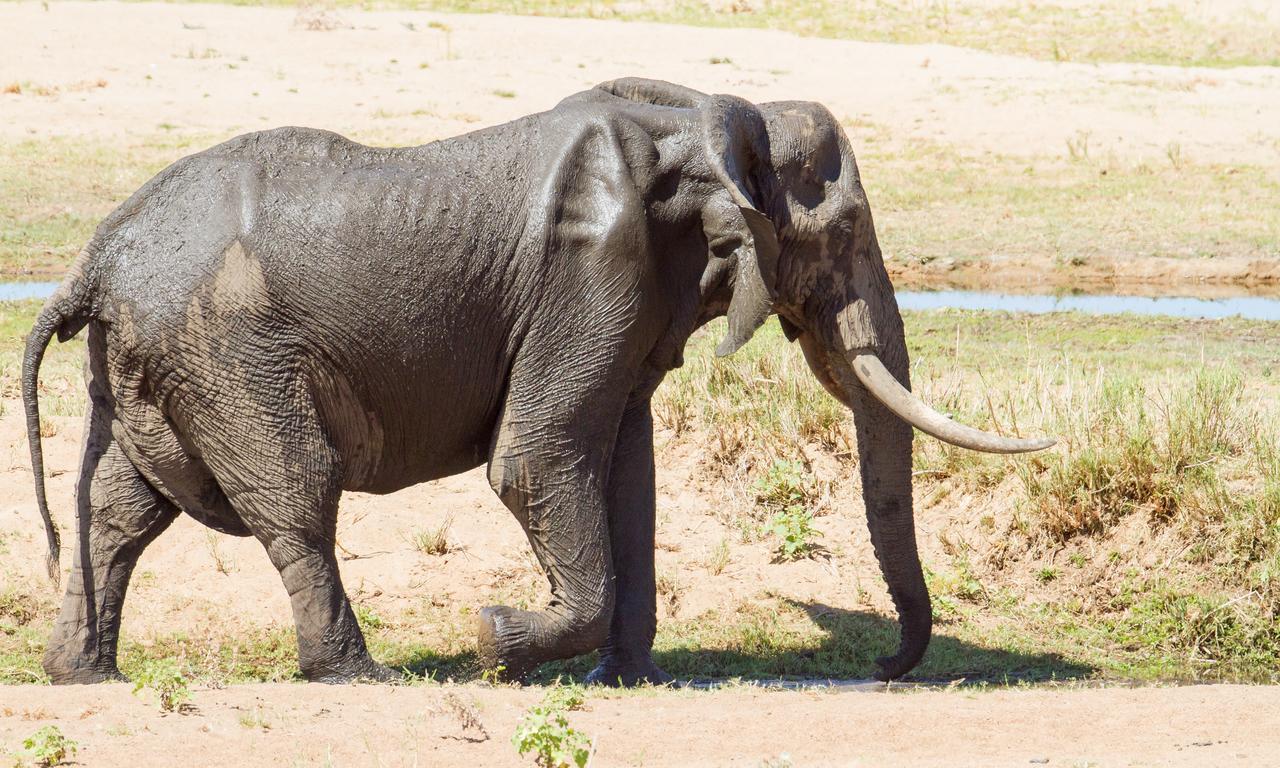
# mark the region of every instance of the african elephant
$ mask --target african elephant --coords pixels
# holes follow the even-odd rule
[[[848,139],[827,109],[808,102],[752,103],[656,81],[623,78],[570,97],[549,111],[416,148],[370,148],[325,131],[287,128],[245,135],[173,163],[105,219],[35,323],[26,348],[22,382],[37,497],[48,537],[50,573],[57,579],[59,542],[45,499],[37,397],[37,370],[51,336],[66,340],[87,326],[89,408],[77,503],[78,537],[72,576],[43,664],[55,683],[117,679],[116,648],[122,602],[137,556],[183,511],[220,532],[259,539],[291,595],[302,674],[326,683],[395,676],[371,658],[342,586],[334,553],[335,520],[342,490],[385,493],[483,465],[494,491],[519,520],[550,581],[553,597],[543,611],[488,607],[477,616],[480,656],[518,680],[541,662],[601,650],[592,681],[623,684],[670,679],[650,658],[655,631],[653,393],[697,327],[726,314],[728,330],[716,353],[730,355],[774,313],[825,389],[854,412],[869,532],[902,625],[898,653],[878,661],[881,680],[901,676],[919,661],[930,639],[932,611],[915,545],[911,480],[912,426],[960,446],[999,452],[1036,451],[1052,441],[1002,438],[955,424],[910,394],[903,327]]]

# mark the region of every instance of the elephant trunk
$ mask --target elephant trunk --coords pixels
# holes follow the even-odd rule
[[[860,384],[853,371],[853,356],[829,348],[807,333],[799,338],[806,357],[817,378],[830,393],[854,412],[863,496],[872,544],[901,625],[900,647],[894,656],[878,658],[876,678],[887,681],[907,673],[922,659],[931,638],[932,611],[916,545],[912,493],[912,428],[869,390]],[[894,376],[904,387],[908,385],[906,344],[900,341],[885,354]]]

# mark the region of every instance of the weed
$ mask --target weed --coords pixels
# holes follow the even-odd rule
[[[565,766],[584,768],[587,764],[592,751],[591,741],[586,735],[570,727],[564,713],[581,708],[584,698],[582,690],[579,686],[561,686],[558,680],[547,692],[541,704],[531,707],[521,719],[512,740],[519,754],[533,753],[536,764],[544,768],[561,768]]]
[[[383,629],[387,627],[388,623],[372,608],[363,604],[354,604],[353,609],[358,623],[362,630],[366,631]]]
[[[447,554],[451,549],[448,538],[448,533],[453,523],[453,517],[449,515],[439,526],[414,533],[412,537],[412,541],[414,548],[426,555],[431,555],[435,556]]]
[[[22,757],[34,761],[36,765],[51,767],[65,764],[65,761],[76,753],[78,746],[76,742],[66,737],[56,725],[49,725],[41,728],[22,741],[23,753]]]
[[[1086,130],[1078,130],[1073,136],[1066,139],[1066,143],[1069,157],[1073,162],[1083,162],[1089,160],[1089,144],[1091,133]]]
[[[663,571],[657,574],[655,581],[657,596],[665,603],[668,616],[674,616],[678,610],[683,590],[678,577],[675,573],[668,571]]]
[[[767,510],[774,511],[781,511],[793,506],[806,507],[815,500],[816,494],[813,477],[806,470],[802,461],[774,460],[762,476],[755,481],[754,486],[756,502]]]
[[[229,559],[222,551],[220,547],[220,534],[212,530],[205,531],[206,542],[217,572],[224,575],[228,575],[235,570],[234,562]]]
[[[1181,144],[1175,141],[1169,143],[1166,147],[1166,156],[1174,170],[1181,171],[1186,163]]]
[[[476,742],[487,741],[490,737],[487,731],[474,707],[452,691],[447,691],[442,698],[441,707],[445,712],[450,713],[459,724],[467,741]]]
[[[189,705],[191,694],[188,681],[181,667],[171,659],[148,660],[134,676],[134,695],[145,689],[153,691],[162,712],[183,712]]]
[[[776,514],[772,520],[770,528],[771,532],[780,539],[776,552],[777,559],[785,561],[796,560],[811,556],[821,551],[821,546],[814,540],[821,538],[823,534],[812,526],[813,513],[799,505],[791,505]]]
[[[706,566],[712,575],[719,575],[724,572],[730,561],[731,557],[729,545],[727,540],[722,539],[712,551],[707,561]]]
[[[272,726],[270,722],[266,719],[260,706],[255,706],[252,710],[248,710],[241,712],[238,718],[239,724],[243,727],[250,730],[260,730],[265,731],[270,730]]]
[[[517,95],[514,91],[503,89],[496,89],[491,92],[497,97],[505,99],[512,99]]]

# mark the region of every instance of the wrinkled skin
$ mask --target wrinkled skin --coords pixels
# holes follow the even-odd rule
[[[727,313],[730,330],[717,352],[730,354],[775,312],[821,382],[854,413],[871,539],[902,622],[901,649],[879,662],[881,679],[899,676],[917,664],[929,641],[932,613],[914,542],[911,482],[911,428],[879,404],[850,374],[849,354],[872,351],[905,387],[909,371],[903,329],[849,144],[830,112],[811,102],[751,103],[652,81],[620,80],[574,96],[550,111],[422,147],[376,150],[323,131],[288,128],[242,136],[171,165],[108,217],[35,324],[23,374],[29,421],[38,427],[34,376],[51,335],[66,339],[88,325],[87,381],[91,397],[77,502],[78,533],[72,577],[43,664],[55,683],[114,679],[120,611],[131,571],[141,551],[183,511],[219,531],[260,540],[292,597],[302,674],[313,681],[388,680],[395,675],[371,659],[342,586],[334,554],[335,519],[342,490],[385,493],[487,464],[490,485],[518,519],[550,580],[553,596],[545,610],[486,607],[477,620],[481,657],[518,680],[541,662],[601,650],[593,681],[611,684],[669,680],[649,656],[655,632],[652,394],[697,327]],[[37,433],[32,440],[39,498],[47,516]]]

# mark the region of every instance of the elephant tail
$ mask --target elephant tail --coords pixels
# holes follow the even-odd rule
[[[46,494],[38,397],[38,373],[47,346],[54,335],[63,343],[75,336],[95,315],[96,274],[90,253],[87,249],[80,256],[66,277],[39,313],[28,336],[23,360],[22,393],[37,502],[44,525],[48,543],[47,571],[55,586],[59,581],[60,536],[49,511]]]

